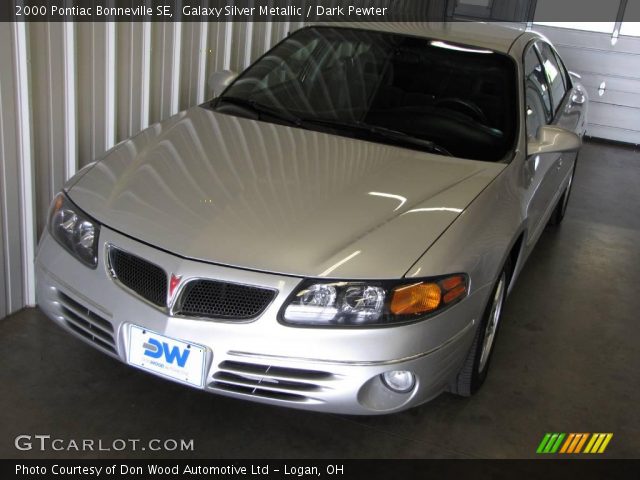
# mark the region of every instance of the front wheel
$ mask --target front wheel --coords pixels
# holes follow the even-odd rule
[[[475,393],[482,385],[486,378],[500,321],[508,283],[508,271],[506,267],[498,277],[480,324],[477,328],[473,343],[463,366],[451,388],[452,393],[462,396],[469,396]]]

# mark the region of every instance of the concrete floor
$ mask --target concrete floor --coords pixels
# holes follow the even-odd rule
[[[17,434],[48,434],[65,439],[102,438],[105,443],[117,438],[194,438],[196,450],[186,456],[216,458],[323,458],[532,457],[544,432],[614,432],[614,436],[607,450],[606,457],[640,457],[640,169],[640,153],[632,149],[592,143],[585,146],[578,168],[573,194],[563,226],[545,231],[508,301],[490,375],[483,389],[474,398],[462,399],[446,394],[419,408],[391,416],[361,418],[301,412],[224,398],[185,388],[124,366],[62,332],[35,309],[28,309],[0,322],[0,385],[0,458],[60,456],[56,453],[18,452],[12,445]],[[150,456],[151,452],[85,453],[85,457]],[[164,457],[186,455],[162,453]],[[70,452],[67,457],[84,456]]]

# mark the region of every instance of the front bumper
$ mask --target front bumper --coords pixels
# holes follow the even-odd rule
[[[250,322],[231,322],[173,317],[136,297],[113,281],[105,264],[104,249],[100,250],[97,270],[90,270],[73,258],[46,232],[42,238],[36,262],[37,304],[56,323],[94,347],[126,363],[130,326],[136,325],[160,334],[206,347],[204,389],[214,393],[276,405],[335,413],[372,415],[395,412],[421,404],[442,392],[459,371],[468,351],[488,294],[486,287],[476,290],[462,302],[429,320],[406,326],[360,329],[298,328],[285,326],[277,322],[278,310],[302,279],[295,277],[250,271],[183,259],[131,239],[102,226],[100,245],[112,244],[163,267],[166,272],[181,275],[185,279],[193,277],[209,278],[270,288],[278,291],[276,298],[260,317]],[[390,370],[411,370],[416,376],[416,387],[405,395],[392,392],[381,383],[380,374]]]

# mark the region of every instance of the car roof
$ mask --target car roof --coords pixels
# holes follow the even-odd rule
[[[521,37],[526,37],[526,41],[533,38],[540,38],[539,34],[519,27],[499,25],[495,23],[457,21],[453,22],[357,22],[315,23],[309,24],[315,26],[328,26],[340,28],[352,28],[402,34],[447,41],[480,48],[492,50],[497,52],[508,53],[514,43]]]

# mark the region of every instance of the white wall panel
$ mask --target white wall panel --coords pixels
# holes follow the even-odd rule
[[[151,91],[150,104],[150,124],[165,119],[178,112],[179,102],[180,59],[182,23],[174,22],[152,23],[151,38],[151,78],[150,87]]]
[[[129,137],[147,126],[149,121],[149,100],[150,39],[151,25],[147,23],[118,23],[116,33],[117,38],[116,61],[117,65],[116,86],[116,141],[120,141]]]
[[[245,22],[232,22],[232,29],[231,51],[230,62],[230,69],[237,72],[242,70],[250,64],[251,59],[250,59],[253,29],[253,24]]]
[[[33,267],[34,247],[34,202],[31,115],[29,94],[30,86],[28,65],[29,41],[26,25],[1,22],[0,27],[0,100],[0,238],[0,278],[0,317],[17,310],[34,301]]]
[[[279,22],[270,24],[270,29],[272,33],[271,36],[271,44],[273,45],[277,43],[286,37],[290,32],[291,26],[290,22]]]
[[[19,189],[15,179],[19,178],[18,151],[17,144],[15,91],[16,87],[13,70],[4,67],[0,72],[0,140],[0,220],[1,224],[0,247],[0,265],[2,269],[0,277],[0,317],[18,309],[22,306],[22,291],[18,288],[13,288],[14,284],[20,285],[22,281],[22,272],[20,266],[21,251],[20,244]],[[0,26],[0,57],[3,61],[13,65],[13,33],[11,24],[3,22]]]
[[[179,109],[181,110],[200,103],[204,100],[205,93],[207,53],[208,31],[209,24],[204,22],[198,23],[184,23],[182,33],[181,57],[180,80],[180,90]]]
[[[35,160],[34,169],[35,175],[37,232],[43,231],[49,205],[53,197],[62,187],[66,179],[75,172],[76,164],[75,79],[73,37],[69,39],[68,35],[73,26],[65,23],[49,23],[39,22],[29,24],[31,83],[31,96],[33,124],[33,153]],[[71,62],[71,78],[68,66]]]
[[[11,311],[9,305],[9,298],[10,292],[7,288],[8,267],[5,261],[5,256],[8,256],[8,252],[5,252],[5,246],[8,247],[7,239],[5,238],[8,231],[8,223],[5,221],[3,208],[0,208],[0,229],[2,234],[0,236],[0,296],[0,318],[4,317]],[[5,161],[4,152],[0,149],[0,182],[1,186],[0,205],[4,205],[5,201],[4,195],[6,191],[4,165]],[[0,115],[0,146],[4,145],[3,129],[4,131],[2,115]],[[2,93],[0,87],[0,105],[2,101]]]
[[[265,50],[265,45],[269,45],[271,42],[271,38],[272,30],[271,25],[266,22],[257,22],[253,25],[252,40],[248,57],[251,63],[255,61]]]
[[[86,23],[76,24],[77,46],[77,106],[79,130],[78,135],[78,156],[80,166],[84,166],[115,144],[116,127],[115,104],[116,63],[115,58],[116,42],[115,23]]]

